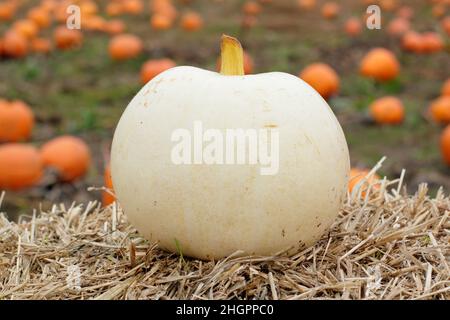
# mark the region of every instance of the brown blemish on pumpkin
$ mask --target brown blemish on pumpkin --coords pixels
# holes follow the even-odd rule
[[[263,126],[266,128],[275,128],[279,127],[275,124],[267,124]]]
[[[282,229],[281,235],[283,236],[281,237],[285,237],[286,234],[285,229]]]

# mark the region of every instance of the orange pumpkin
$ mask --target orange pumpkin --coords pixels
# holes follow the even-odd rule
[[[372,185],[372,189],[378,190],[380,188],[381,180],[380,175],[374,174],[368,178],[367,177],[370,171],[366,169],[362,169],[352,168],[350,171],[349,179],[348,188],[349,193],[352,193],[353,189],[357,186],[362,189],[361,196],[364,197],[370,185]],[[362,181],[365,179],[363,183]]]
[[[107,22],[106,21],[103,17],[95,15],[89,15],[82,19],[81,25],[84,29],[92,31],[106,31],[106,26]]]
[[[105,168],[104,175],[104,186],[110,190],[112,193],[113,189],[113,186],[110,168],[110,164]],[[103,206],[107,206],[113,203],[116,199],[112,194],[106,191],[102,191],[102,202]]]
[[[8,143],[10,144],[0,145],[0,190],[5,189],[18,190],[33,186],[39,181],[43,174],[43,166],[41,158],[38,151],[33,146],[16,143]]]
[[[123,0],[122,7],[124,12],[129,14],[136,15],[137,15],[143,12],[143,4],[142,0]]]
[[[4,53],[4,45],[3,40],[0,36],[0,58]]]
[[[431,103],[429,107],[429,110],[433,120],[439,123],[450,123],[450,96],[442,96]]]
[[[404,5],[400,7],[399,8],[396,13],[396,14],[399,18],[408,19],[408,20],[414,17],[414,10],[412,7],[405,5]]]
[[[147,61],[142,67],[141,70],[141,81],[142,83],[146,83],[151,80],[155,77],[162,72],[167,70],[176,66],[176,64],[173,60],[166,58],[162,59],[155,59]]]
[[[97,4],[93,1],[89,0],[84,0],[80,3],[78,4],[80,9],[81,16],[85,18],[92,15],[96,15],[98,12],[98,8]]]
[[[338,74],[329,65],[322,63],[315,63],[308,66],[302,70],[299,76],[302,79],[315,89],[324,99],[327,99],[333,95],[338,93],[340,86],[340,80]]]
[[[404,108],[403,104],[399,98],[388,96],[375,100],[369,107],[370,113],[375,122],[379,124],[398,124],[404,121]]]
[[[440,139],[440,147],[443,160],[446,164],[450,166],[450,126],[447,126],[442,133]]]
[[[316,5],[316,0],[297,0],[298,7],[302,10],[306,10],[308,11],[314,9]]]
[[[33,8],[29,11],[27,16],[29,20],[33,21],[39,28],[44,28],[48,27],[51,23],[51,19],[48,11],[39,7],[34,7],[36,8]]]
[[[16,21],[13,25],[13,30],[27,39],[33,39],[37,35],[39,31],[38,27],[34,21],[26,19]]]
[[[3,39],[3,55],[14,58],[19,58],[23,57],[27,54],[28,50],[28,43],[26,38],[14,31],[8,31],[5,35]]]
[[[399,73],[400,69],[400,65],[397,59],[394,54],[390,51],[386,49],[382,48],[376,48],[369,51],[363,58],[360,65],[360,71],[363,76],[367,77],[372,78],[378,81],[388,81],[393,79],[397,77]]]
[[[396,0],[379,0],[379,5],[383,11],[385,11],[389,12],[394,11],[397,7],[398,4]]]
[[[165,16],[171,20],[172,22],[177,16],[177,11],[174,5],[173,5],[171,1],[167,0],[153,0],[151,3],[151,12],[154,14],[160,14]]]
[[[91,161],[91,155],[88,147],[84,141],[74,136],[62,136],[53,139],[43,145],[40,152],[44,165],[46,166],[55,168],[58,172],[59,176],[62,181],[71,182],[85,175],[89,168]]]
[[[254,1],[248,1],[246,2],[245,2],[242,9],[244,14],[247,15],[259,15],[262,9],[258,2]]]
[[[352,17],[347,20],[345,24],[345,30],[346,34],[352,37],[357,36],[362,33],[362,25],[361,21],[357,18],[356,17]]]
[[[122,60],[126,60],[134,58],[141,54],[143,50],[143,44],[142,40],[138,37],[132,34],[121,34],[115,36],[110,40],[109,47],[109,53],[112,59],[120,61]]]
[[[203,24],[203,20],[200,15],[194,12],[188,12],[183,15],[181,19],[181,27],[185,30],[191,32],[196,31],[202,28]]]
[[[340,11],[340,7],[338,3],[334,2],[327,2],[322,6],[321,11],[322,17],[326,19],[332,19],[336,18],[339,14]]]
[[[122,4],[120,2],[112,1],[114,2],[109,2],[106,6],[106,12],[108,16],[117,16],[123,13],[124,12]]]
[[[16,12],[16,5],[11,1],[0,2],[0,21],[8,21],[12,20]]]
[[[40,7],[48,12],[50,12],[54,11],[57,5],[57,4],[56,0],[41,0]]]
[[[444,47],[444,44],[442,39],[439,34],[438,34],[434,32],[427,32],[422,34],[423,47],[423,51],[427,53],[433,53],[441,51]]]
[[[387,29],[389,34],[393,36],[401,36],[410,30],[410,23],[407,19],[403,18],[396,18],[389,22],[388,29]]]
[[[442,87],[441,92],[442,96],[450,96],[450,78],[446,80]]]
[[[405,34],[404,35],[402,39],[402,47],[406,50],[412,52],[418,53],[422,53],[424,50],[424,45],[422,37],[420,34],[414,31],[410,31]]]
[[[66,50],[78,47],[82,44],[83,39],[83,35],[80,30],[73,29],[69,29],[65,26],[60,25],[56,28],[54,32],[54,41],[57,47],[62,50]]]
[[[4,100],[0,100],[0,142],[15,142],[27,139],[30,137],[34,124],[34,116],[32,111],[28,105],[21,101],[15,101],[9,102]]]
[[[50,40],[43,38],[36,38],[31,41],[31,47],[33,52],[46,54],[50,52],[52,48],[52,46]]]
[[[150,23],[153,29],[158,30],[166,30],[171,28],[172,26],[172,19],[165,15],[156,13],[157,14],[153,14],[151,18]]]
[[[114,35],[120,34],[124,32],[126,28],[126,26],[124,22],[118,19],[115,19],[108,21],[105,23],[104,30],[108,33]]]

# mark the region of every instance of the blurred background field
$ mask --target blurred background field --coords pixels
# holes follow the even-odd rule
[[[407,171],[407,187],[415,191],[419,183],[428,182],[433,191],[443,185],[447,194],[450,187],[450,169],[443,159],[440,138],[447,121],[438,121],[430,116],[429,105],[442,95],[442,87],[450,75],[449,25],[450,7],[449,1],[404,0],[380,1],[349,0],[336,2],[339,11],[329,16],[323,11],[327,1],[272,0],[260,1],[219,0],[166,1],[172,9],[168,28],[150,22],[155,15],[155,1],[130,1],[129,9],[111,10],[111,3],[121,3],[122,7],[127,0],[115,1],[32,1],[0,0],[0,39],[12,31],[22,33],[24,28],[17,27],[17,20],[30,20],[30,10],[49,6],[49,25],[39,27],[37,35],[25,35],[28,44],[35,38],[49,39],[48,53],[35,52],[29,47],[26,54],[17,57],[5,53],[0,59],[0,99],[24,101],[35,115],[35,125],[27,142],[38,148],[51,139],[61,135],[73,135],[79,137],[88,144],[92,160],[86,173],[77,179],[64,182],[48,168],[41,179],[32,187],[19,190],[7,191],[1,207],[13,218],[19,214],[31,214],[34,208],[48,208],[53,203],[101,199],[101,191],[87,191],[88,186],[103,186],[110,145],[115,126],[128,103],[142,86],[141,69],[144,63],[150,59],[169,58],[179,65],[189,65],[216,70],[220,36],[224,33],[238,37],[253,62],[251,73],[281,71],[297,75],[308,65],[318,62],[326,63],[334,69],[340,78],[340,90],[328,100],[346,134],[353,167],[370,168],[383,156],[388,156],[380,174],[392,178],[398,177],[404,167]],[[398,76],[388,81],[378,81],[360,74],[360,63],[367,51],[381,46],[394,53],[401,67]],[[57,15],[57,7],[69,5],[76,2],[82,9],[82,41],[67,49],[58,48],[55,30],[64,20]],[[416,52],[410,48],[405,51],[404,34],[390,32],[389,23],[401,16],[410,22],[409,29],[422,33],[431,32],[441,40],[441,46],[432,52]],[[397,125],[374,123],[368,107],[375,100],[386,96],[396,96],[404,104],[404,116]],[[132,58],[119,60],[112,58],[108,47],[115,34],[128,33],[138,36],[144,47]],[[366,29],[364,18],[367,6],[372,3],[380,5],[382,17],[381,30]],[[357,19],[363,28],[351,35],[346,28],[350,18]],[[186,14],[198,14],[198,24],[191,28],[183,22]],[[14,12],[10,18],[2,16],[2,5],[13,2]],[[121,28],[115,30],[104,27],[110,20],[121,21]],[[83,21],[88,16],[90,24],[83,25]]]

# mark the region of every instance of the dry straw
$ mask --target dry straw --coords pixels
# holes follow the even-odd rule
[[[383,180],[379,185],[363,186],[348,196],[343,208],[332,228],[315,246],[290,254],[282,253],[268,257],[242,256],[238,253],[220,261],[206,262],[164,252],[141,238],[127,222],[120,208],[115,204],[104,209],[94,202],[86,206],[73,205],[69,208],[57,204],[48,212],[34,213],[32,218],[23,218],[17,223],[9,222],[5,216],[0,216],[0,299],[450,299],[450,198],[445,197],[441,189],[433,199],[427,193],[427,186],[422,184],[413,196],[407,195],[403,186],[403,174],[399,179],[392,181]]]

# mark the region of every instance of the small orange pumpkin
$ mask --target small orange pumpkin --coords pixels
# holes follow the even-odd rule
[[[183,15],[181,19],[181,27],[185,30],[191,32],[197,31],[203,27],[203,20],[200,15],[194,12],[188,12]]]
[[[176,9],[172,2],[168,0],[153,0],[151,3],[151,12],[154,14],[160,14],[165,16],[171,20],[172,21],[176,18],[178,14]]]
[[[113,189],[113,186],[110,168],[110,165],[107,165],[104,172],[104,186],[110,190],[112,193]],[[110,192],[104,191],[102,193],[102,202],[103,206],[107,206],[113,203],[116,199]]]
[[[338,16],[340,11],[340,7],[338,3],[334,2],[327,2],[322,6],[321,11],[322,17],[329,20],[334,19]]]
[[[340,86],[340,80],[338,75],[333,68],[326,64],[322,63],[315,63],[308,66],[302,70],[299,76],[302,79],[315,89],[324,99],[327,99],[333,95],[338,93]]]
[[[397,11],[397,13],[396,13],[399,18],[408,19],[408,20],[414,17],[414,9],[411,7],[406,5],[402,5]]]
[[[39,181],[43,174],[43,166],[41,158],[38,151],[33,146],[17,143],[8,143],[10,144],[0,145],[0,189],[5,189],[18,190],[33,186]]]
[[[40,28],[44,28],[48,27],[51,23],[51,19],[48,11],[39,7],[35,7],[30,10],[27,15],[28,19],[32,21]]]
[[[141,81],[142,83],[146,83],[151,80],[159,74],[167,70],[176,66],[176,64],[173,60],[166,58],[162,59],[153,59],[148,61],[142,66],[141,71]]]
[[[97,4],[93,1],[89,0],[83,0],[79,5],[81,16],[86,18],[86,17],[90,16],[95,15],[99,12]]]
[[[106,32],[112,35],[115,35],[123,33],[125,31],[126,27],[125,23],[121,20],[117,19],[113,19],[111,20],[106,22],[104,28],[105,32]]]
[[[34,124],[34,116],[32,111],[28,105],[21,101],[15,101],[9,102],[4,100],[0,100],[0,142],[15,142],[25,140],[30,137]]]
[[[23,57],[27,54],[28,50],[28,43],[26,38],[14,31],[8,31],[5,35],[3,39],[3,55],[14,58],[19,58]]]
[[[389,34],[393,36],[401,36],[410,30],[410,23],[407,19],[398,17],[400,18],[396,18],[389,22],[388,29],[387,29]]]
[[[153,29],[158,30],[166,30],[171,28],[172,26],[172,19],[167,16],[163,14],[156,13],[151,16],[151,18],[150,23]]]
[[[379,124],[398,124],[404,121],[404,108],[403,104],[400,99],[395,97],[389,96],[375,100],[369,107],[370,113],[375,122]]]
[[[388,81],[393,79],[397,77],[399,73],[400,69],[400,65],[395,55],[390,51],[384,48],[376,48],[369,51],[363,58],[360,65],[360,71],[363,76],[367,77],[372,78],[378,81]]]
[[[35,38],[39,31],[37,24],[31,20],[27,19],[17,20],[13,25],[13,30],[20,34],[27,39],[31,39]]]
[[[356,17],[352,17],[347,20],[345,24],[345,30],[346,34],[352,37],[358,36],[362,31],[362,25],[361,21],[357,18]]]
[[[379,5],[383,11],[389,12],[394,11],[397,7],[398,4],[396,0],[379,0]]]
[[[374,174],[367,179],[367,175],[371,172],[369,170],[365,169],[351,168],[349,177],[348,190],[350,194],[358,184],[361,189],[362,187],[361,196],[364,197],[368,189],[371,184],[373,189],[378,190],[380,187],[380,179],[381,181],[380,175]],[[365,178],[367,181],[362,182]]]
[[[106,31],[106,26],[107,22],[103,17],[96,15],[88,15],[82,20],[81,26],[85,29],[91,31]]]
[[[134,58],[141,54],[143,50],[143,43],[141,39],[135,35],[131,34],[121,34],[115,36],[110,40],[109,47],[109,53],[112,59],[120,61],[122,60],[126,60]]]
[[[108,2],[108,4],[106,6],[106,12],[108,16],[118,16],[124,12],[123,7],[121,3],[116,1],[111,1],[113,2]]]
[[[429,110],[433,120],[439,123],[450,123],[450,96],[442,96],[431,103],[429,107]]]
[[[442,96],[450,96],[450,78],[446,80],[442,87],[441,92]]]
[[[12,20],[16,12],[16,10],[17,6],[11,1],[0,2],[0,21],[8,21]]]
[[[441,51],[444,47],[444,43],[440,35],[434,32],[427,32],[422,34],[423,47],[423,51],[427,53],[433,53]]]
[[[255,1],[248,1],[244,3],[242,10],[245,15],[256,15],[260,14],[262,9],[259,3]]]
[[[133,15],[137,15],[143,12],[143,8],[144,6],[142,0],[123,0],[123,2],[122,7],[124,12]]]
[[[420,34],[414,31],[410,31],[406,33],[405,33],[402,39],[402,47],[407,51],[418,53],[422,53],[424,50],[424,45],[422,37]]]
[[[52,167],[57,170],[62,181],[71,182],[85,175],[89,168],[90,167],[91,157],[89,149],[85,142],[79,138],[72,136],[62,136],[52,139],[43,145],[40,152],[43,162],[45,166]]]
[[[53,35],[56,47],[62,50],[66,50],[78,47],[82,44],[83,39],[83,35],[80,30],[73,29],[69,29],[65,26],[61,25],[56,28]]]
[[[450,126],[447,126],[442,133],[440,139],[440,147],[441,153],[443,160],[446,164],[450,166]]]

